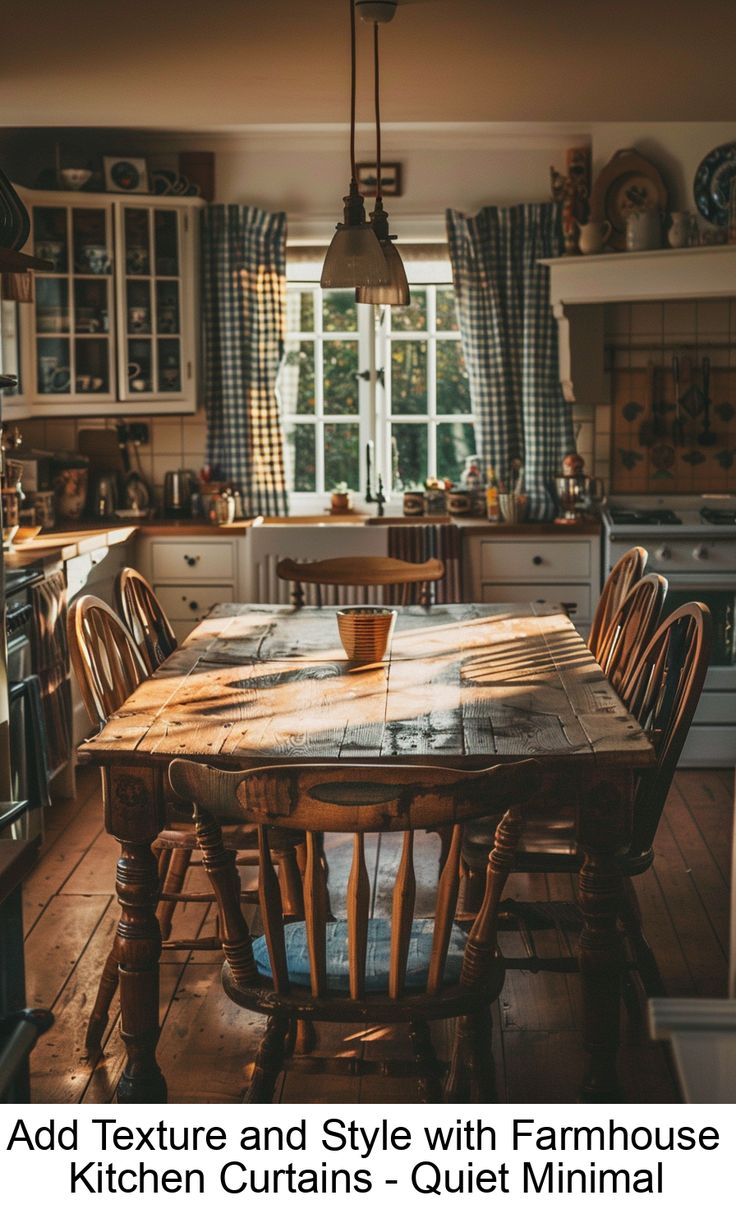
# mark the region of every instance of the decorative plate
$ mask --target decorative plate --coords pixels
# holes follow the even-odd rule
[[[729,197],[731,181],[736,175],[736,142],[731,142],[715,148],[702,160],[696,172],[693,187],[695,203],[701,215],[714,225],[723,226],[728,224]]]
[[[607,220],[611,226],[609,245],[618,250],[624,250],[626,243],[626,220],[630,212],[644,210],[666,211],[667,205],[667,190],[657,168],[634,149],[624,149],[616,152],[598,176],[593,186],[591,197],[591,218],[595,220]]]

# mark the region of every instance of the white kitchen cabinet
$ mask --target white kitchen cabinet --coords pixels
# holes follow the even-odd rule
[[[35,302],[18,306],[17,321],[21,392],[6,400],[6,418],[119,415],[124,408],[125,414],[197,411],[198,393],[198,275],[197,242],[198,212],[203,203],[197,199],[66,192],[21,191],[31,218],[30,250],[54,264],[51,271],[35,273]]]
[[[464,539],[464,577],[466,599],[480,602],[533,602],[542,605],[553,603],[574,604],[576,609],[570,614],[580,632],[587,635],[600,589],[600,542],[598,534],[565,536],[540,529],[539,534],[504,532],[502,528],[489,528],[488,534],[467,532]]]
[[[171,623],[178,640],[182,641],[207,614],[213,605],[221,602],[246,601],[248,596],[241,586],[240,574],[243,570],[244,535],[234,535],[224,539],[211,534],[144,536],[136,541],[135,565],[150,582]]]

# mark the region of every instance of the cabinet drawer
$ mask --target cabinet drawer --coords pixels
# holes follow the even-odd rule
[[[172,622],[183,621],[193,624],[205,618],[213,604],[234,601],[233,586],[167,586],[155,585],[154,590],[167,616]]]
[[[590,542],[586,540],[573,540],[565,541],[540,539],[528,540],[521,537],[513,541],[483,540],[481,544],[480,565],[480,578],[501,581],[514,579],[546,581],[549,577],[585,578],[590,576],[591,558]]]
[[[233,545],[228,542],[214,542],[205,536],[189,541],[178,541],[154,542],[151,551],[153,575],[154,581],[181,578],[189,580],[234,579]]]
[[[481,599],[483,603],[531,603],[538,604],[573,603],[577,605],[577,610],[570,615],[574,621],[586,622],[590,621],[591,609],[590,587],[585,585],[547,584],[537,586],[489,583],[483,583],[481,587]]]

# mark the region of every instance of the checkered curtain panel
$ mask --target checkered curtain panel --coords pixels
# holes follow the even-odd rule
[[[525,490],[529,496],[529,516],[538,520],[552,517],[556,509],[550,481],[558,471],[562,456],[574,448],[571,410],[562,397],[558,371],[557,328],[549,302],[548,270],[537,261],[562,253],[562,240],[559,210],[554,204],[526,204],[508,208],[486,207],[473,217],[450,209],[446,215],[449,247],[462,341],[476,423],[476,443],[486,465],[492,463],[499,478],[508,481],[511,459],[523,458]]]
[[[286,215],[239,205],[211,205],[205,208],[202,227],[203,297],[205,360],[205,399],[207,418],[207,459],[218,479],[227,480],[242,491],[245,514],[284,514],[288,508],[284,460],[284,441],[275,384],[284,349],[286,282],[285,269]]]

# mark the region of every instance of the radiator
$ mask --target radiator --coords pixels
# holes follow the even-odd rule
[[[432,603],[454,603],[463,601],[462,570],[462,544],[459,530],[455,524],[418,524],[388,527],[388,555],[397,559],[418,563],[434,558],[440,559],[445,565],[445,576],[440,580],[432,584]],[[418,601],[418,591],[412,591],[409,601]],[[400,602],[400,595],[395,595],[390,601]]]

